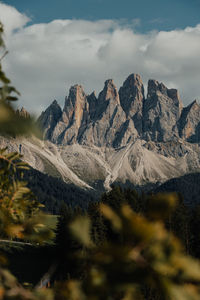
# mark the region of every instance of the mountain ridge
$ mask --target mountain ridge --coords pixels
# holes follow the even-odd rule
[[[130,142],[134,142],[138,138],[146,141],[163,142],[181,139],[187,141],[196,143],[200,141],[200,123],[199,119],[200,115],[200,105],[195,101],[186,107],[184,107],[177,89],[168,89],[164,84],[152,79],[148,80],[148,86],[147,97],[145,97],[144,86],[141,76],[133,73],[124,82],[119,92],[112,79],[106,80],[103,89],[97,98],[94,92],[87,96],[82,86],[77,84],[71,87],[68,95],[65,99],[65,104],[63,110],[56,102],[56,108],[54,111],[55,101],[41,114],[38,120],[44,134],[44,139],[47,139],[56,144],[70,145],[71,144],[78,144],[101,147],[110,147],[117,148],[125,146]]]

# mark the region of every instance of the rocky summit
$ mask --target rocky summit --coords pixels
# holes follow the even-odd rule
[[[106,80],[104,87],[97,98],[94,91],[91,95],[86,95],[81,85],[75,85],[70,88],[69,95],[66,97],[63,111],[56,101],[55,101],[42,113],[38,120],[43,132],[45,139],[49,140],[55,144],[69,145],[76,144],[91,146],[118,148],[123,147],[138,139],[156,142],[167,142],[182,139],[189,142],[195,143],[199,142],[200,136],[200,106],[196,101],[184,108],[179,93],[176,89],[168,89],[163,83],[153,80],[148,80],[148,88],[147,95],[145,98],[144,86],[140,75],[135,74],[131,74],[124,82],[122,87],[118,90],[112,79]]]

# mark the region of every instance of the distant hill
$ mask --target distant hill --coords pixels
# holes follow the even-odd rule
[[[179,193],[183,196],[184,200],[185,203],[191,206],[195,206],[200,203],[200,173],[191,173],[193,174],[188,174],[180,177],[178,178],[174,178],[167,181],[158,187],[154,188],[152,191],[156,193],[161,192],[175,192]]]

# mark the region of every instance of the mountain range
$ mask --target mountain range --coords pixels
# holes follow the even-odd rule
[[[1,144],[12,150],[20,151],[26,161],[34,168],[44,173],[61,178],[66,182],[89,190],[109,190],[111,185],[116,182],[141,186],[152,183],[161,183],[173,178],[194,172],[200,172],[200,106],[196,100],[186,107],[183,106],[179,93],[176,89],[169,89],[164,84],[154,80],[148,80],[147,94],[145,97],[144,85],[140,76],[132,73],[124,82],[119,91],[111,79],[105,81],[104,87],[97,97],[95,93],[87,95],[81,85],[75,85],[70,88],[69,93],[65,100],[64,108],[62,109],[56,100],[39,116],[38,121],[43,133],[43,141],[34,137],[13,139],[1,138]],[[27,112],[23,111],[24,117]]]
[[[65,100],[63,111],[55,100],[39,118],[39,122],[43,130],[45,139],[49,140],[56,144],[69,145],[74,144],[78,144],[90,146],[119,148],[124,146],[139,139],[156,142],[163,142],[176,141],[180,139],[193,143],[198,143],[200,140],[200,105],[195,101],[185,108],[180,98],[179,92],[175,89],[168,89],[164,84],[154,80],[149,80],[147,96],[145,98],[144,87],[141,77],[136,74],[131,74],[124,82],[122,87],[118,91],[112,79],[106,81],[103,89],[97,98],[94,91],[91,95],[86,95],[81,85],[75,85],[70,88],[69,95]]]

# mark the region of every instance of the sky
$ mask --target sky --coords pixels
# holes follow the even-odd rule
[[[22,0],[0,1],[0,19],[3,23],[5,28],[4,40],[9,53],[3,60],[3,68],[21,94],[19,106],[25,106],[28,110],[38,114],[43,110],[55,99],[62,105],[71,85],[78,83],[83,85],[87,94],[96,89],[97,95],[102,88],[106,79],[113,78],[118,88],[122,85],[124,80],[132,73],[138,73],[142,76],[145,88],[149,79],[155,79],[162,82],[170,88],[178,88],[185,106],[195,99],[200,99],[200,0],[142,0],[138,1],[132,0],[50,0],[36,0],[32,1]]]

